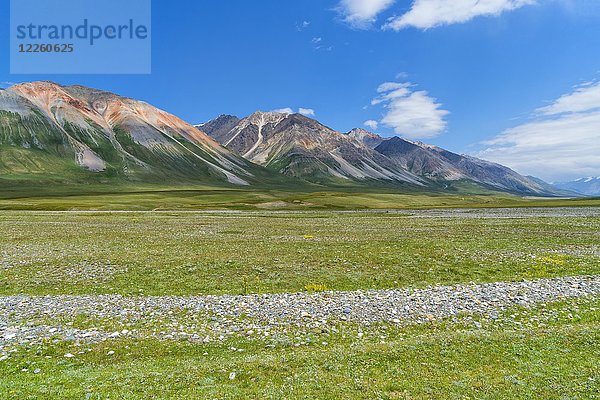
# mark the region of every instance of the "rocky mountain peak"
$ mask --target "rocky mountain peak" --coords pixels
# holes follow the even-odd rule
[[[362,128],[355,128],[345,134],[349,137],[353,139],[366,145],[371,148],[375,148],[385,140],[379,135],[366,130]]]

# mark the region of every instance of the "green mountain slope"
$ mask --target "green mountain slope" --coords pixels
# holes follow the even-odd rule
[[[57,181],[78,181],[119,180],[129,182],[179,183],[184,182],[245,186],[264,181],[279,180],[278,176],[228,151],[202,132],[176,117],[143,102],[121,97],[114,94],[78,86],[64,87],[47,81],[12,86],[9,90],[0,90],[0,179],[21,180],[51,179]]]

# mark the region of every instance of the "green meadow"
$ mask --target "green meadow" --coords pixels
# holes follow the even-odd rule
[[[495,323],[478,328],[460,321],[433,323],[422,326],[401,328],[368,327],[363,329],[364,336],[360,337],[352,326],[298,347],[292,343],[295,332],[290,332],[289,340],[266,348],[264,342],[241,338],[214,344],[196,344],[147,340],[116,340],[81,346],[66,342],[24,346],[0,363],[0,393],[4,399],[330,399],[593,399],[599,396],[600,354],[600,317],[598,300],[582,300],[551,304],[533,309],[512,309]],[[74,358],[65,358],[64,354],[73,354]]]
[[[1,296],[90,295],[115,294],[126,296],[183,296],[413,288],[474,282],[518,281],[554,277],[600,274],[600,217],[598,200],[534,200],[482,195],[467,197],[325,192],[261,192],[193,190],[147,192],[147,187],[138,193],[77,194],[63,192],[12,196],[5,192],[0,200],[0,288]],[[359,327],[348,321],[330,332],[307,332],[291,327],[273,345],[240,335],[222,342],[198,343],[176,340],[121,338],[88,344],[61,340],[12,346],[8,357],[0,360],[0,399],[340,399],[566,399],[589,399],[599,397],[600,311],[597,298],[583,298],[508,310],[498,320],[478,322],[460,317],[418,325],[396,326],[383,323]],[[79,318],[60,322],[74,328],[99,322]],[[310,342],[295,343],[298,335],[315,339]]]
[[[460,211],[340,212],[327,211],[123,212],[41,212],[5,211],[0,213],[0,251],[3,269],[0,278],[0,293],[5,295],[24,294],[35,295],[60,294],[186,295],[271,293],[301,291],[313,284],[334,291],[395,288],[471,282],[492,282],[600,273],[600,216],[594,209],[574,209],[513,209],[487,215],[485,210]]]

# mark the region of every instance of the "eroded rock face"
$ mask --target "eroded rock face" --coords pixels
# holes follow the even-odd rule
[[[385,140],[384,138],[376,134],[361,128],[355,128],[348,132],[347,135],[352,138],[366,145],[371,148],[375,148]]]
[[[521,175],[504,166],[453,153],[437,147],[398,138],[385,139],[362,128],[343,134],[303,115],[277,112],[257,112],[245,118],[223,115],[212,121],[195,127],[175,116],[144,102],[81,86],[63,86],[50,82],[35,82],[16,85],[0,92],[0,144],[2,148],[0,174],[53,174],[59,176],[72,173],[74,164],[90,172],[104,172],[108,175],[139,181],[148,180],[155,182],[191,180],[195,182],[246,185],[265,179],[281,182],[281,174],[324,185],[355,184],[366,186],[406,187],[410,190],[451,190],[454,182],[466,180],[472,186],[527,195],[549,195],[562,194],[535,180]]]
[[[93,103],[93,107],[96,112],[102,115],[104,115],[104,114],[108,107],[108,105],[105,101],[99,100],[94,102]]]

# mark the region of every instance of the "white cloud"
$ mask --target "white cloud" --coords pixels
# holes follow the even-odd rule
[[[357,28],[366,28],[374,22],[379,14],[390,7],[396,0],[341,0],[337,8],[339,13],[341,14],[345,22]]]
[[[444,132],[447,126],[445,118],[450,112],[440,108],[443,106],[434,98],[430,97],[426,91],[413,91],[414,84],[409,83],[387,82],[379,86],[377,91],[380,95],[371,102],[372,105],[383,105],[385,112],[384,116],[379,123],[394,129],[394,132],[407,138],[420,139],[434,138]]]
[[[277,109],[270,111],[275,113],[290,114],[298,113],[307,116],[315,116],[315,110],[313,109],[300,107],[297,112],[293,110],[293,109],[289,107],[288,107]]]
[[[294,112],[292,108],[286,107],[287,108],[282,108],[273,110],[270,112],[276,113],[289,114],[293,114]]]
[[[4,88],[5,89],[17,84],[18,83],[7,81],[2,81],[4,82],[0,82],[0,88]]]
[[[411,86],[411,84],[409,83],[386,82],[385,82],[378,87],[377,91],[378,93],[382,93],[391,91],[399,89],[405,89]]]
[[[508,129],[493,139],[484,143],[488,147],[475,155],[507,165],[522,173],[538,176],[549,181],[568,180],[579,177],[600,175],[600,96],[597,95],[598,85],[589,85],[577,89],[572,93],[564,95],[548,106],[536,110],[535,118],[530,122]]]
[[[537,109],[536,112],[545,115],[554,115],[566,113],[582,112],[600,108],[600,82],[595,83],[591,82],[579,87],[572,93],[561,96],[560,98],[548,106]]]
[[[314,109],[306,108],[299,108],[298,114],[299,113],[306,116],[315,116],[315,111]]]
[[[298,23],[296,25],[296,29],[299,31],[301,31],[309,27],[310,23],[311,25],[310,21],[302,21],[304,22]]]
[[[327,45],[323,43],[323,38],[321,37],[312,37],[314,38],[310,41],[315,45],[314,50],[317,51],[321,50],[324,51],[332,51],[334,47],[330,45],[331,46],[327,46]]]
[[[365,126],[372,130],[377,130],[378,128],[379,123],[377,121],[373,120],[368,120],[364,122],[364,124]]]
[[[401,16],[391,18],[383,27],[397,31],[409,27],[413,27],[423,29],[427,29],[439,26],[466,22],[478,16],[496,16],[508,11],[514,10],[527,5],[535,4],[537,0],[415,0],[412,5],[410,10]]]
[[[315,51],[319,51],[319,50],[323,51],[327,51],[329,52],[333,50],[334,48],[334,46],[316,46],[315,49]]]

